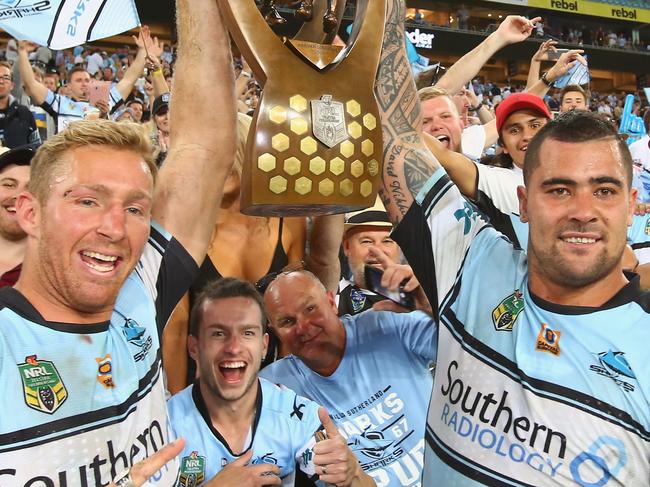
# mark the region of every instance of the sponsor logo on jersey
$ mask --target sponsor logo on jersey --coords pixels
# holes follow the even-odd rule
[[[548,352],[559,357],[560,351],[559,340],[562,332],[549,328],[547,324],[542,323],[537,339],[535,349],[537,351],[541,351]]]
[[[153,343],[152,338],[146,333],[146,329],[138,324],[134,319],[127,318],[123,328],[123,332],[128,342],[140,350],[133,356],[136,362],[144,359],[151,348]]]
[[[518,289],[501,301],[497,307],[495,307],[492,313],[492,318],[494,326],[497,331],[506,331],[511,332],[513,328],[514,324],[524,307],[523,295]]]
[[[111,356],[112,355],[108,354],[101,358],[97,358],[95,359],[98,365],[97,368],[97,378],[98,382],[108,389],[111,389],[115,387],[113,380],[112,369],[112,363]]]
[[[179,482],[182,487],[194,487],[202,483],[205,478],[205,468],[206,462],[204,456],[200,456],[197,451],[192,451],[190,455],[182,458],[181,462]]]
[[[51,8],[50,0],[33,1],[15,0],[0,0],[0,20],[6,20],[14,18],[19,18],[36,15]]]
[[[24,364],[17,364],[24,387],[24,399],[28,407],[45,413],[52,414],[64,403],[68,395],[67,390],[54,364],[50,361],[42,360],[38,360],[36,355],[26,356]]]
[[[300,460],[303,467],[307,467],[312,461],[313,457],[313,453],[312,449],[308,448],[309,449],[304,450],[302,454],[301,455],[301,460]]]
[[[635,388],[628,379],[636,380],[636,377],[624,355],[624,352],[609,350],[605,352],[594,354],[600,365],[590,365],[589,369],[594,372],[602,376],[610,378],[626,392],[633,392]]]
[[[350,299],[354,313],[357,313],[361,311],[365,305],[366,301],[366,295],[362,292],[355,288],[351,288]]]

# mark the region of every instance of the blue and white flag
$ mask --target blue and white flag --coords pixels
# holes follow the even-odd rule
[[[140,25],[139,19],[134,0],[0,0],[0,27],[19,40],[29,40],[41,45],[46,45],[54,49],[63,49],[68,48],[121,33]]]

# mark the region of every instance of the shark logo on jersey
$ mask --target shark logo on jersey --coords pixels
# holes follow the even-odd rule
[[[635,374],[624,356],[624,352],[610,350],[593,355],[598,359],[600,365],[591,365],[589,369],[602,376],[612,378],[625,392],[631,392],[635,390],[635,387],[627,381],[622,379],[627,378],[637,380]]]
[[[182,458],[181,462],[179,482],[182,487],[195,487],[203,482],[205,478],[205,470],[206,462],[204,456],[199,456],[198,451],[192,451],[190,455]]]
[[[135,346],[140,349],[134,356],[136,362],[144,359],[147,353],[152,346],[153,341],[151,337],[146,334],[146,329],[138,324],[134,319],[127,318],[123,328],[124,337],[125,335],[127,342]]]
[[[361,311],[365,305],[366,301],[366,295],[358,289],[352,288],[350,294],[350,300],[352,304],[353,312],[357,313]]]
[[[38,360],[36,355],[26,356],[24,364],[17,364],[24,387],[24,398],[27,406],[35,410],[50,414],[53,414],[65,401],[68,395],[67,390],[53,362],[44,360]]]
[[[97,374],[97,378],[98,382],[108,389],[111,389],[115,387],[113,380],[112,371],[112,363],[111,356],[112,355],[108,354],[101,358],[97,358],[95,359],[98,365]]]
[[[514,324],[524,307],[523,295],[518,288],[514,293],[511,294],[501,301],[497,307],[495,307],[492,313],[492,318],[494,326],[497,331],[506,331],[511,332],[513,328]]]
[[[269,452],[258,458],[253,459],[251,463],[254,464],[265,464],[278,465],[277,460],[276,458],[271,456],[274,452]]]
[[[560,356],[560,348],[559,343],[561,332],[553,329],[549,328],[547,324],[542,323],[537,339],[535,350],[540,351],[548,352],[556,356]]]

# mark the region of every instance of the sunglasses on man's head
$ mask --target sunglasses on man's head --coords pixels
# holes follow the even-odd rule
[[[254,286],[258,292],[262,295],[264,295],[265,291],[276,278],[281,275],[285,275],[289,274],[306,269],[305,265],[303,261],[291,263],[284,267],[281,271],[277,271],[271,272],[261,277],[258,281],[254,283]]]

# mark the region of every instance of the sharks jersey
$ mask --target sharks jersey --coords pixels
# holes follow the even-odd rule
[[[632,281],[600,308],[558,306],[529,293],[526,255],[482,220],[472,206],[466,202],[441,168],[425,185],[393,235],[402,248],[433,305],[437,304],[440,320],[437,365],[427,423],[424,486],[521,485],[540,486],[559,485],[626,486],[647,485],[650,473],[650,362],[647,358],[647,344],[650,339],[649,298],[639,290],[638,279]]]
[[[56,120],[56,131],[57,133],[65,129],[70,123],[85,119],[87,111],[95,108],[90,105],[88,101],[77,101],[67,96],[58,94],[49,90],[41,107]],[[114,84],[109,93],[109,113],[117,103],[121,101],[122,97]]]
[[[283,486],[293,486],[296,465],[310,477],[315,477],[312,449],[316,442],[314,435],[322,426],[318,414],[318,404],[297,395],[292,391],[281,388],[263,379],[259,379],[255,419],[248,438],[246,451],[253,449],[252,464],[269,463],[279,466]],[[221,469],[241,456],[234,454],[224,438],[213,426],[197,382],[173,396],[168,403],[171,422],[176,435],[184,437],[186,442],[181,458],[179,485],[183,487],[196,487],[210,481]]]
[[[21,293],[11,287],[0,290],[0,421],[0,486],[100,487],[108,484],[118,473],[157,451],[170,439],[161,366],[160,335],[167,318],[196,275],[198,266],[176,240],[152,227],[150,238],[139,263],[122,287],[109,322],[82,325],[46,321]],[[178,464],[172,461],[154,476],[163,485],[172,485],[176,479]]]
[[[326,407],[342,435],[347,438],[348,444],[357,457],[364,471],[374,479],[378,487],[420,486],[423,460],[425,418],[432,384],[431,372],[428,367],[435,358],[437,330],[432,319],[422,312],[404,313],[377,312],[371,310],[352,316],[341,317],[346,333],[346,349],[337,370],[329,377],[322,376],[311,370],[297,357],[289,356],[271,364],[261,371],[260,375],[276,383],[280,383]]]

